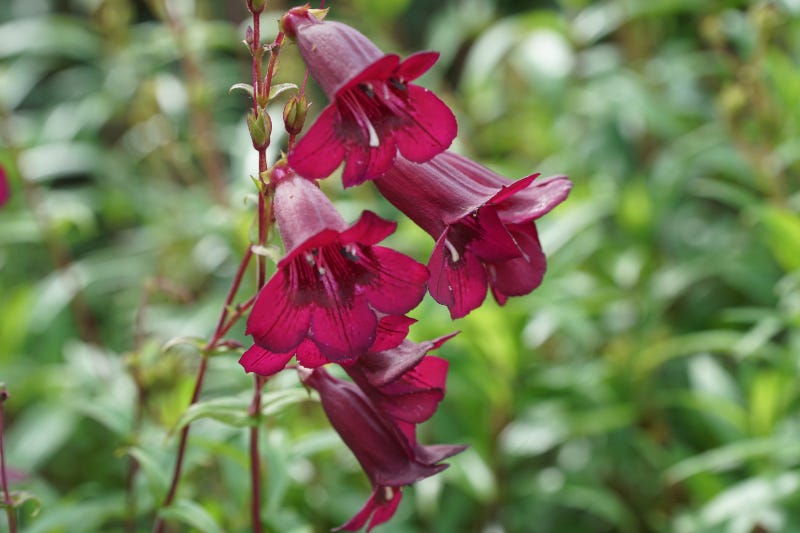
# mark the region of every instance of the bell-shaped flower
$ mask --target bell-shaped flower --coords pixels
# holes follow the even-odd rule
[[[503,305],[509,296],[518,296],[530,293],[541,283],[546,267],[546,261],[539,240],[535,221],[567,198],[572,185],[567,177],[559,176],[537,180],[538,173],[516,181],[510,181],[477,163],[456,154],[446,152],[425,163],[419,165],[399,157],[388,173],[374,181],[382,195],[435,239],[436,243],[428,264],[430,272],[429,291],[436,301],[448,307],[452,318],[462,317],[483,303],[489,285],[498,304]]]
[[[311,14],[307,6],[290,10],[281,21],[284,31],[295,40],[312,77],[316,80],[331,101],[307,132],[289,153],[288,162],[299,174],[311,179],[322,179],[331,174],[344,159],[343,183],[346,188],[380,176],[389,169],[398,152],[408,160],[421,163],[446,150],[456,136],[457,126],[453,113],[437,96],[427,89],[410,83],[429,69],[438,58],[438,52],[419,52],[402,61],[396,54],[385,55],[363,35],[351,27],[340,23],[320,20]]]
[[[394,230],[395,225],[366,210],[356,223],[349,227],[315,183],[298,176],[291,171],[280,168],[272,172],[275,189],[273,212],[284,243],[286,256],[277,264],[277,270],[258,295],[248,320],[246,333],[253,336],[255,346],[246,352],[242,362],[246,369],[269,375],[280,369],[296,351],[300,360],[314,366],[328,362],[348,362],[367,351],[376,342],[379,317],[385,315],[402,315],[417,305],[424,295],[428,272],[424,266],[397,251],[375,245]]]
[[[386,413],[363,391],[354,383],[333,377],[323,367],[313,370],[301,369],[301,377],[305,384],[317,390],[325,413],[334,428],[353,453],[368,477],[373,487],[373,493],[362,509],[350,520],[338,529],[352,531],[360,529],[369,521],[367,531],[390,519],[401,501],[401,488],[446,469],[448,465],[439,463],[444,459],[463,450],[463,446],[424,446],[417,444],[415,436],[411,441],[393,418]]]

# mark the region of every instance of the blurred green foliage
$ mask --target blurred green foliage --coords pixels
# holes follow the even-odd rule
[[[460,132],[455,148],[510,176],[565,173],[576,183],[570,199],[540,222],[549,270],[542,288],[501,308],[491,302],[455,324],[428,298],[415,313],[414,339],[433,338],[458,328],[462,333],[439,351],[451,362],[448,397],[421,435],[424,442],[469,443],[448,471],[409,490],[397,516],[383,531],[582,532],[800,531],[800,4],[795,0],[522,1],[332,0],[330,17],[356,26],[387,51],[439,50],[442,58],[422,82],[442,95],[458,115]],[[194,420],[178,503],[165,512],[184,530],[246,532],[249,528],[245,408],[252,385],[230,353],[213,357],[201,404],[186,412],[199,355],[193,344],[168,340],[209,337],[240,258],[253,234],[255,158],[243,119],[249,102],[229,86],[248,81],[250,58],[241,42],[247,22],[243,4],[205,0],[10,0],[0,5],[0,161],[11,177],[12,199],[0,212],[0,378],[8,387],[5,442],[14,488],[36,496],[18,512],[23,532],[146,531],[165,492],[175,455],[176,426]],[[270,381],[266,390],[264,521],[272,532],[321,531],[341,523],[360,507],[370,489],[358,465],[289,372]],[[433,244],[366,185],[343,194],[334,177],[323,185],[350,221],[366,207],[401,223],[390,244],[422,260]],[[278,81],[301,82],[304,69],[295,49],[285,49]],[[262,26],[268,39],[286,3],[269,1]],[[270,156],[274,160],[283,141],[276,126]],[[248,276],[240,294],[252,295],[255,281]],[[325,99],[312,87],[316,113]],[[242,324],[233,336],[244,341]]]

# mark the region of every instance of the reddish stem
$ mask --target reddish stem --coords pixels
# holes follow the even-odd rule
[[[244,274],[252,256],[252,250],[249,246],[240,264],[227,296],[214,334],[204,348],[204,354],[197,374],[193,393],[189,406],[194,405],[198,401],[208,363],[208,355],[217,345],[227,332],[252,304],[254,297],[236,307],[232,316],[229,317],[229,308],[243,280]],[[169,491],[161,507],[163,508],[171,505],[174,500],[179,482],[184,459],[190,426],[188,423],[181,431],[176,462]],[[163,533],[166,524],[164,518],[158,517],[154,526],[154,533]]]
[[[251,519],[254,533],[262,533],[262,527],[260,514],[261,494],[260,482],[261,476],[261,469],[259,449],[259,435],[258,428],[260,424],[261,402],[261,389],[266,381],[260,376],[256,375],[254,381],[254,393],[252,402],[249,411],[250,416],[255,417],[255,423],[250,429],[249,449],[250,455],[250,465],[252,486],[251,497]]]
[[[9,533],[16,533],[16,517],[15,510],[8,486],[8,481],[6,472],[4,448],[3,444],[4,422],[4,406],[5,400],[9,397],[4,388],[0,388],[0,481],[3,487],[3,494],[6,511],[8,517]]]

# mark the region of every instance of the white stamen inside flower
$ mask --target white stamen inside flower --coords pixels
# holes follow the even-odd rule
[[[369,136],[369,146],[372,148],[376,148],[380,146],[380,141],[377,133],[374,127],[371,122],[367,119],[366,124],[368,128]]]
[[[322,266],[318,266],[317,269],[318,274],[321,276],[325,276],[326,272],[326,269]]]
[[[384,491],[384,497],[385,501],[391,501],[393,497],[394,491],[392,487],[391,487],[385,486],[387,487],[383,487]]]
[[[452,261],[454,262],[458,262],[460,258],[460,255],[454,246],[446,239],[445,239],[444,243],[450,253]]]
[[[309,265],[313,265],[315,263],[315,259],[313,254],[311,253],[313,252],[305,252],[304,257],[306,261]]]

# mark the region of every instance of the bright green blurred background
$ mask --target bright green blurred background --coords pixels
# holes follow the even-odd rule
[[[420,429],[422,442],[470,444],[445,473],[406,490],[403,504],[385,532],[800,532],[800,1],[683,0],[529,1],[331,0],[330,18],[351,23],[388,51],[439,50],[442,59],[422,80],[455,110],[461,131],[454,148],[509,176],[567,173],[576,185],[569,199],[539,224],[550,267],[542,288],[501,308],[490,302],[455,324],[429,297],[415,313],[414,340],[462,331],[438,352],[451,361],[448,394],[434,420]],[[5,441],[9,466],[26,477],[10,487],[38,498],[23,505],[19,514],[23,532],[126,531],[149,531],[155,502],[163,499],[177,441],[174,429],[187,405],[200,355],[179,337],[209,338],[237,265],[253,233],[255,157],[243,121],[249,103],[242,93],[227,94],[231,84],[248,81],[250,56],[241,42],[247,22],[242,1],[165,0],[6,0],[0,4],[0,159],[12,180],[13,198],[0,212],[0,380],[8,386]],[[270,381],[262,455],[266,463],[263,520],[275,532],[323,531],[350,518],[370,493],[365,476],[291,372]],[[249,528],[246,430],[241,425],[252,385],[231,353],[212,358],[179,494],[175,530],[246,532]],[[368,185],[342,193],[336,176],[324,185],[349,221],[367,207],[401,223],[390,244],[424,261],[433,242],[399,215]],[[283,51],[279,81],[302,82],[303,67],[294,47]],[[262,21],[266,40],[273,37],[279,12],[295,4],[270,2]],[[271,162],[283,146],[277,103]],[[137,457],[142,468],[129,480],[129,456]],[[252,294],[255,281],[248,275],[240,300]],[[324,97],[313,87],[314,110],[323,109]],[[232,337],[244,341],[241,323]]]

